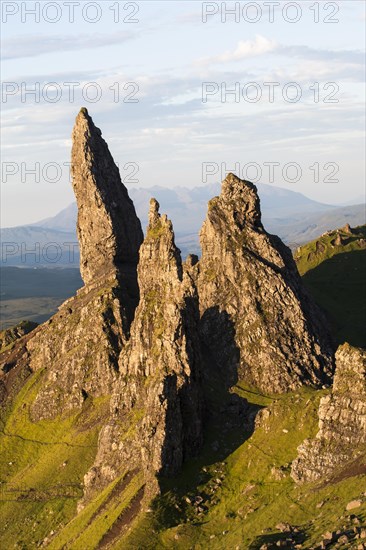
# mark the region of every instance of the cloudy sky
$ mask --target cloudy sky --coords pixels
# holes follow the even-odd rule
[[[2,2],[2,227],[30,223],[55,214],[73,200],[68,168],[74,119],[81,106],[87,107],[97,126],[101,128],[128,187],[173,186],[191,187],[219,181],[229,170],[249,179],[299,191],[316,200],[333,204],[363,200],[365,172],[364,147],[364,81],[365,5],[362,1],[332,2],[206,2],[192,1],[92,2],[80,0],[76,2]],[[229,10],[237,6],[237,14],[224,13],[221,4]]]

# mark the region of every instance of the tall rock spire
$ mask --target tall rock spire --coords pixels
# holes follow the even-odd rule
[[[72,135],[73,142],[71,167],[73,188],[76,198],[78,209],[77,231],[80,244],[80,266],[81,274],[85,284],[90,283],[101,276],[105,277],[111,272],[117,274],[131,271],[136,267],[138,260],[138,251],[143,239],[143,235],[140,222],[136,214],[134,206],[122,181],[117,167],[99,128],[95,126],[86,109],[82,108],[77,116]]]
[[[140,434],[143,462],[154,470],[165,474],[176,473],[180,468],[184,458],[196,452],[200,445],[202,436],[201,413],[202,408],[199,382],[201,361],[198,336],[198,325],[199,319],[198,296],[189,276],[183,272],[180,251],[175,244],[172,224],[166,215],[159,215],[159,204],[154,198],[150,202],[149,222],[145,239],[141,247],[138,271],[138,278],[140,290],[140,301],[131,330],[131,347],[120,358],[120,370],[122,374],[127,364],[126,375],[145,379],[146,395],[143,400],[146,409],[146,413]]]
[[[218,363],[222,371],[235,383],[239,378],[268,392],[281,392],[296,388],[302,384],[317,385],[329,381],[333,366],[333,351],[328,331],[322,314],[305,290],[290,251],[279,238],[268,234],[264,229],[261,222],[260,202],[255,185],[229,174],[223,182],[221,195],[209,201],[207,217],[201,231],[202,258],[200,262],[200,273],[198,282],[204,344]],[[231,342],[226,339],[228,334],[233,334]]]
[[[117,378],[119,354],[128,341],[130,327],[138,301],[137,266],[139,248],[143,238],[141,227],[132,202],[120,178],[118,169],[99,130],[94,124],[86,109],[82,109],[77,116],[73,132],[72,163],[73,186],[78,204],[78,220],[77,227],[81,253],[81,272],[85,285],[76,295],[60,306],[59,310],[48,323],[44,324],[28,343],[28,363],[32,371],[44,370],[42,386],[32,407],[33,419],[52,418],[63,412],[81,408],[86,396],[95,397],[110,395]]]

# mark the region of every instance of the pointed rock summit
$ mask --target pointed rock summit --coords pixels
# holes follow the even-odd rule
[[[143,239],[142,229],[132,201],[129,197],[126,187],[122,183],[119,172],[107,145],[102,136],[101,130],[95,126],[86,109],[82,108],[77,116],[72,135],[73,142],[71,168],[73,189],[75,194],[78,208],[77,231],[80,244],[80,267],[82,278],[86,284],[93,282],[100,277],[106,277],[109,273],[128,272],[136,266],[138,261],[138,251]]]
[[[332,372],[333,350],[328,330],[322,314],[304,288],[290,251],[278,237],[268,234],[262,226],[259,197],[255,185],[230,173],[223,182],[221,195],[209,201],[207,216],[201,231],[202,256],[198,281],[201,315],[201,332],[204,346],[233,383],[241,379],[267,392],[281,392],[296,388],[303,384],[319,385],[329,382]]]

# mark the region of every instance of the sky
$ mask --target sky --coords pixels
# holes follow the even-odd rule
[[[365,191],[365,132],[364,89],[365,2],[356,0],[344,2],[314,1],[201,2],[197,1],[70,1],[6,2],[1,2],[2,131],[1,140],[1,227],[7,227],[31,223],[54,215],[74,200],[69,174],[72,126],[79,109],[84,106],[102,131],[127,187],[176,186],[193,187],[220,181],[230,170],[244,178],[300,192],[313,199],[330,204],[362,202]]]

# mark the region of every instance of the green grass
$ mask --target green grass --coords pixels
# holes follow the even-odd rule
[[[343,244],[338,246],[332,245],[336,238],[337,233],[334,231],[311,242],[299,249],[295,256],[296,262],[304,283],[318,304],[327,314],[332,327],[336,342],[340,344],[347,342],[356,347],[366,347],[366,333],[365,329],[366,309],[366,249],[362,241],[366,236],[366,226],[361,226],[352,230],[352,235],[340,230],[338,234],[342,236]]]
[[[11,411],[7,412],[0,437],[1,452],[0,459],[1,484],[0,523],[0,535],[4,548],[33,548],[51,532],[74,517],[77,502],[83,494],[82,485],[83,477],[93,462],[97,447],[98,425],[105,414],[107,399],[86,400],[83,410],[79,413],[50,421],[31,422],[29,410],[41,386],[44,372],[40,371],[31,376],[16,398]]]
[[[97,442],[98,420],[105,412],[106,399],[87,402],[82,413],[53,421],[31,422],[26,411],[38,392],[43,376],[42,372],[32,376],[19,394],[7,421],[6,434],[2,436],[3,453],[1,466],[3,486],[1,512],[1,539],[5,548],[32,548],[48,537],[48,548],[54,550],[69,549],[80,550],[97,548],[101,541],[107,540],[115,550],[140,549],[188,549],[259,548],[264,542],[277,541],[281,536],[275,525],[285,521],[299,529],[299,535],[304,539],[303,548],[309,548],[320,540],[324,532],[351,525],[350,515],[345,508],[348,502],[361,496],[366,476],[353,476],[336,483],[295,485],[290,476],[291,461],[296,457],[298,445],[306,438],[315,436],[318,429],[317,412],[320,398],[329,390],[318,391],[307,388],[284,395],[265,395],[240,383],[234,390],[250,402],[253,411],[259,412],[261,419],[254,432],[240,425],[229,429],[225,428],[226,415],[220,415],[207,419],[205,444],[199,456],[187,462],[181,474],[174,479],[160,479],[162,494],[153,501],[150,511],[140,515],[128,525],[119,524],[144,485],[141,473],[125,473],[94,497],[82,511],[76,514],[76,503],[82,497],[82,477],[93,462]],[[366,503],[355,512],[362,522],[366,521]],[[201,510],[193,503],[198,495],[202,497]],[[219,445],[213,449],[212,444],[216,441]]]
[[[322,262],[319,266],[307,272],[303,277],[303,282],[313,296],[316,302],[327,312],[337,343],[341,344],[347,342],[356,347],[366,347],[366,333],[365,329],[366,309],[366,249],[347,253],[342,253]]]
[[[143,475],[138,472],[132,473],[125,479],[125,473],[93,498],[82,511],[77,514],[77,505],[83,496],[83,478],[93,463],[96,455],[99,431],[109,414],[109,396],[95,399],[87,398],[81,411],[51,420],[31,421],[31,408],[44,382],[45,371],[40,371],[30,376],[7,411],[4,411],[1,426],[0,443],[2,451],[0,456],[1,488],[0,513],[0,537],[3,548],[35,548],[47,538],[47,547],[54,549],[70,548],[82,550],[96,548],[99,542],[121,518],[141,491],[144,483]],[[142,413],[139,409],[129,421],[125,437],[130,437]]]
[[[323,262],[337,255],[365,249],[365,245],[361,241],[366,238],[366,225],[352,228],[352,234],[347,233],[342,229],[336,230],[322,236],[300,247],[296,252],[294,257],[300,274],[302,275],[315,268]],[[338,234],[342,240],[341,245],[334,244]]]
[[[60,533],[59,532],[47,547],[51,550],[61,550],[62,548],[79,549],[89,549],[96,548],[103,537],[126,509],[143,485],[143,479],[141,474],[136,474],[128,484],[122,495],[117,491],[115,495],[113,491],[124,476],[117,479],[112,483],[85,507]]]
[[[200,457],[186,464],[182,474],[174,480],[164,480],[163,493],[153,504],[153,512],[142,517],[130,534],[117,548],[128,549],[187,549],[259,548],[264,542],[279,540],[280,534],[276,527],[279,522],[287,522],[299,528],[299,535],[305,540],[303,548],[309,548],[320,540],[323,533],[350,524],[345,508],[349,501],[361,495],[366,476],[356,476],[337,483],[325,485],[311,484],[296,486],[290,476],[290,464],[297,454],[297,447],[305,438],[314,436],[318,429],[317,411],[320,397],[326,392],[307,389],[286,395],[273,397],[256,394],[254,390],[241,387],[237,391],[256,405],[268,405],[261,425],[249,436],[232,452],[216,461],[210,445],[212,438],[220,438],[220,433],[211,433]],[[197,506],[186,502],[187,496],[192,502],[198,494],[203,497],[203,512],[197,512]],[[356,511],[362,521],[366,521],[366,504]],[[230,434],[221,436],[220,445],[228,444]]]

